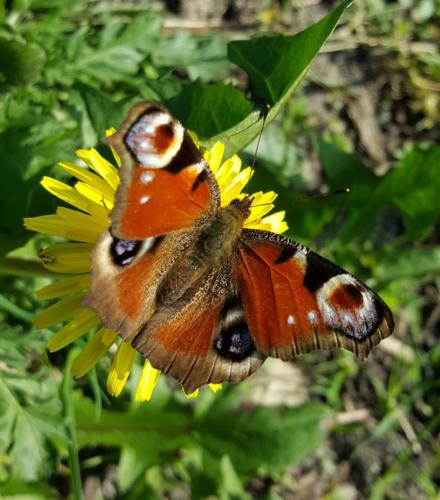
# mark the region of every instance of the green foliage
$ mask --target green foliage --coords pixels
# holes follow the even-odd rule
[[[228,47],[230,60],[244,69],[249,76],[252,90],[255,99],[260,100],[272,106],[276,104],[296,87],[313,60],[316,54],[333,30],[345,10],[350,4],[352,0],[346,0],[330,14],[317,23],[303,31],[293,36],[282,36],[262,37],[247,41],[239,41],[231,42]]]
[[[363,439],[356,440],[350,460],[359,460],[364,450],[388,444],[393,459],[361,494],[373,498],[396,497],[394,489],[411,478],[427,498],[435,496],[436,453],[427,454],[423,470],[413,469],[417,445],[430,450],[431,436],[439,433],[437,385],[440,375],[440,351],[433,338],[428,299],[420,290],[439,288],[440,250],[438,241],[440,148],[429,139],[419,144],[411,138],[389,160],[393,167],[377,176],[363,154],[353,153],[353,138],[338,131],[340,108],[331,108],[332,118],[312,119],[307,97],[291,97],[351,2],[345,0],[323,18],[293,36],[259,34],[240,41],[226,32],[215,34],[164,31],[163,14],[155,7],[127,2],[20,0],[0,4],[0,144],[2,181],[0,185],[0,245],[2,273],[34,276],[0,281],[0,496],[9,497],[56,498],[67,493],[57,484],[69,469],[72,495],[78,495],[78,480],[94,476],[106,481],[109,468],[116,463],[115,489],[124,498],[163,498],[165,491],[196,498],[280,498],[293,481],[284,472],[311,455],[326,463],[322,470],[331,469],[326,451],[340,432],[349,440],[363,427]],[[60,175],[52,168],[59,160],[73,160],[75,148],[99,146],[106,129],[119,124],[129,106],[140,99],[161,100],[208,147],[218,140],[225,142],[227,156],[243,150],[261,131],[265,105],[270,104],[251,189],[278,192],[277,208],[286,209],[291,236],[323,253],[376,287],[399,318],[399,337],[411,354],[393,359],[376,350],[377,362],[361,366],[347,352],[330,357],[312,353],[297,363],[311,376],[310,401],[293,408],[249,403],[249,386],[227,387],[215,395],[206,390],[195,402],[160,382],[151,402],[135,405],[132,379],[124,398],[110,401],[104,392],[108,358],[78,384],[75,394],[68,370],[73,358],[60,353],[48,360],[44,345],[51,331],[35,332],[29,324],[37,306],[31,290],[48,282],[34,259],[41,242],[22,228],[22,217],[53,213],[56,201],[38,185],[42,175]],[[392,61],[407,73],[405,99],[411,99],[411,113],[423,115],[422,126],[429,129],[438,117],[438,95],[426,91],[439,75],[439,56],[409,44],[437,31],[433,22],[440,13],[433,0],[416,2],[409,21],[397,13],[412,2],[400,1],[394,10],[381,0],[354,4],[344,18],[358,34],[367,23],[372,31],[361,42],[378,35],[377,46],[403,50]],[[322,427],[348,405],[358,408],[368,405],[373,413],[367,424],[335,425],[329,434]],[[333,191],[348,187],[350,193],[309,199],[298,192]],[[318,182],[311,182],[309,158],[319,163]],[[254,491],[253,479],[280,486]],[[406,420],[414,422],[415,436],[408,438]],[[254,143],[243,154],[254,154]],[[328,495],[337,498],[339,488]],[[315,86],[323,85],[312,75]]]
[[[98,421],[95,417],[95,409],[92,402],[79,395],[76,400],[76,419],[79,444],[90,446],[103,445],[121,447],[119,483],[122,490],[130,489],[143,471],[170,463],[189,483],[200,489],[200,483],[209,484],[220,494],[239,490],[240,480],[246,480],[256,474],[273,475],[282,472],[285,467],[301,460],[322,443],[325,434],[319,425],[324,411],[322,406],[310,403],[294,409],[280,409],[277,413],[268,408],[248,410],[237,408],[237,402],[225,388],[225,393],[219,396],[205,395],[197,404],[205,405],[202,415],[194,411],[192,406],[178,403],[178,399],[169,395],[166,401],[154,401],[147,405],[138,404],[127,411],[103,411]],[[148,486],[154,489],[154,482]]]
[[[0,379],[0,454],[10,457],[13,472],[27,481],[33,481],[50,475],[56,468],[58,442],[67,439],[61,417],[61,405],[58,396],[58,384],[53,372],[47,365],[43,365],[38,357],[44,347],[44,341],[33,331],[25,334],[20,327],[12,328],[4,324],[0,326],[2,342],[0,349],[0,358],[4,366]],[[3,480],[8,477],[4,464],[0,474]]]

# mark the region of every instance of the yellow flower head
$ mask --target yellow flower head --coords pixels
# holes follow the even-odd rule
[[[108,392],[115,396],[120,394],[132,370],[136,352],[129,342],[122,341],[115,331],[103,327],[97,314],[81,305],[90,285],[90,253],[100,236],[109,226],[109,215],[114,203],[115,193],[119,183],[118,168],[121,162],[114,151],[116,167],[106,160],[95,149],[77,150],[76,155],[88,168],[68,162],[62,162],[57,166],[78,180],[73,187],[50,177],[44,177],[41,183],[46,190],[75,209],[58,207],[55,214],[24,219],[25,227],[31,230],[71,241],[55,244],[39,252],[43,265],[50,270],[63,275],[60,279],[44,287],[37,292],[38,298],[45,300],[56,299],[57,301],[39,313],[34,320],[35,327],[44,328],[64,324],[48,341],[48,348],[51,352],[59,350],[91,331],[96,331],[73,363],[72,372],[77,379],[86,373],[116,344],[116,353],[113,358],[107,381]],[[242,193],[252,174],[252,169],[248,167],[243,169],[241,159],[235,155],[223,162],[224,145],[218,141],[204,156],[216,178],[221,192],[221,206],[227,206],[232,200],[246,196]],[[244,224],[246,228],[263,229],[279,233],[288,230],[284,219],[285,211],[266,215],[272,210],[276,195],[273,191],[253,193],[250,214]],[[150,399],[160,374],[149,362],[145,360],[135,396],[137,401],[145,401]],[[209,384],[214,393],[221,388],[221,384]],[[198,390],[187,396],[196,397]],[[112,129],[107,135],[113,134]]]

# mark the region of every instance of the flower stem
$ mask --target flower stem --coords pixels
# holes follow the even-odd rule
[[[72,349],[69,353],[64,371],[64,375],[61,387],[61,398],[63,405],[63,414],[66,424],[69,437],[69,441],[67,446],[68,450],[68,460],[69,464],[72,493],[73,500],[83,500],[81,475],[76,436],[76,426],[74,410],[73,393],[73,379],[71,373],[71,368],[74,359],[78,353],[76,349]]]
[[[0,308],[19,319],[23,320],[27,323],[32,323],[33,317],[34,315],[24,310],[12,302],[0,293]]]

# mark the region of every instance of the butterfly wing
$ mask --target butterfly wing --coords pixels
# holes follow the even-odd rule
[[[339,267],[308,249],[284,237],[265,231],[244,229],[240,247],[240,263],[238,267],[238,281],[246,319],[258,351],[265,355],[288,360],[299,354],[320,348],[327,349],[342,347],[349,349],[362,359],[366,358],[370,350],[384,338],[392,333],[393,323],[391,312],[383,301],[363,283]]]
[[[132,240],[120,240],[114,237],[111,231],[106,231],[100,238],[91,255],[91,281],[90,290],[84,301],[84,305],[97,313],[106,327],[113,329],[126,340],[130,339],[148,320],[154,312],[156,292],[163,278],[173,264],[185,251],[187,247],[184,235],[179,238],[175,232],[161,237],[151,237],[142,241]]]
[[[230,261],[226,261],[218,267],[213,268],[190,290],[175,303],[167,305],[163,304],[133,340],[132,345],[146,357],[154,367],[171,375],[179,381],[188,394],[201,386],[209,383],[234,382],[241,381],[259,368],[266,357],[257,352],[244,319],[242,307],[236,292],[236,281],[233,275],[233,266]]]
[[[115,134],[108,138],[108,142],[121,157],[120,182],[116,195],[115,205],[110,216],[111,226],[109,231],[103,234],[94,249],[91,260],[91,289],[83,304],[96,311],[106,326],[114,329],[125,339],[130,338],[149,318],[154,311],[156,291],[164,275],[187,248],[188,238],[184,235],[204,213],[216,210],[219,204],[219,190],[214,176],[197,148],[180,123],[162,107],[155,103],[144,102],[133,106]]]
[[[153,236],[157,236],[190,227],[203,211],[214,211],[219,205],[219,190],[215,178],[197,147],[179,122],[166,110],[156,103],[144,102],[133,106],[127,116],[114,135],[110,136],[107,141],[116,151],[121,158],[120,185],[117,191],[115,206],[111,213],[111,226],[113,235],[121,239],[130,240],[140,240]]]

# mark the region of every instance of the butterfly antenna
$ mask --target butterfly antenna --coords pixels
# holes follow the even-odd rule
[[[266,104],[261,112],[262,118],[263,119],[261,129],[258,135],[258,137],[254,155],[250,166],[251,170],[249,177],[246,183],[243,188],[244,192],[249,183],[252,176],[252,174],[255,170],[255,164],[259,148],[262,135],[266,122],[267,117],[270,109],[270,105]]]
[[[318,198],[320,199],[332,197],[332,196],[342,194],[348,194],[351,190],[347,187],[343,188],[340,188],[331,192],[327,193],[320,193],[318,194],[305,197],[305,198],[310,199]]]

